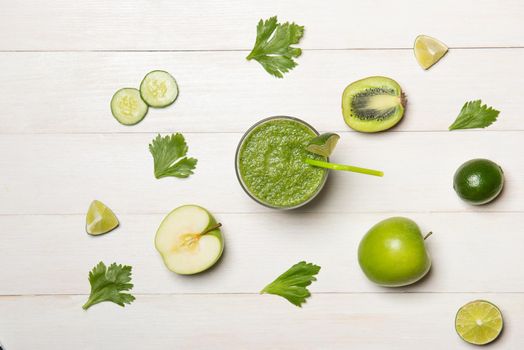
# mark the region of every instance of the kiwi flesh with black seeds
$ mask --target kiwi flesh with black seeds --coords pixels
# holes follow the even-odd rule
[[[403,117],[405,110],[406,101],[405,96],[399,84],[394,80],[390,78],[381,76],[373,76],[356,81],[347,86],[343,92],[342,101],[342,111],[346,124],[353,129],[362,132],[372,133],[386,130],[397,124]]]

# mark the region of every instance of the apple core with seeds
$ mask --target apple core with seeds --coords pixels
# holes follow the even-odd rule
[[[220,229],[221,224],[217,222],[210,212],[203,208],[197,205],[183,205],[171,211],[160,224],[155,237],[155,247],[162,257],[164,263],[168,269],[178,274],[187,275],[199,273],[212,267],[221,257],[224,247],[224,239]]]
[[[240,142],[236,156],[236,170],[239,181],[246,192],[259,203],[272,208],[291,209],[304,205],[314,198],[321,190],[327,178],[327,170],[306,164],[303,159],[309,158],[327,160],[327,158],[309,153],[306,149],[308,142],[319,134],[311,126],[299,119],[290,117],[272,117],[260,121],[248,130]]]

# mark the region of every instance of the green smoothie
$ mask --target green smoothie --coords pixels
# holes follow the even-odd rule
[[[327,158],[313,154],[305,150],[309,140],[318,135],[316,131],[305,123],[295,118],[283,117],[277,117],[265,120],[254,126],[244,137],[237,152],[237,174],[242,185],[248,194],[261,203],[268,206],[278,208],[291,208],[299,206],[307,202],[319,192],[326,180],[327,170],[309,165],[303,162],[306,157],[323,160]]]

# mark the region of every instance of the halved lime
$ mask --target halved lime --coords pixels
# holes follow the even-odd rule
[[[86,217],[86,230],[88,234],[93,235],[98,235],[102,234],[107,233],[118,227],[119,223],[117,218],[110,208],[109,208],[101,202],[95,199],[90,205]]]
[[[307,151],[326,157],[329,157],[333,151],[340,137],[337,133],[324,133],[310,140],[306,148]]]
[[[438,40],[429,36],[424,35],[420,35],[415,39],[414,48],[414,53],[417,60],[419,64],[422,68],[426,70],[437,62],[448,52],[448,48],[445,44]]]
[[[460,337],[466,342],[477,345],[485,345],[495,340],[501,333],[503,326],[503,319],[500,310],[493,304],[484,300],[477,300],[468,303],[461,307],[457,313],[455,321],[455,328]]]

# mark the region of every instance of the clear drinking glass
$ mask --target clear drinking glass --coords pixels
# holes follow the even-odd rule
[[[244,134],[240,140],[236,150],[235,163],[235,167],[237,178],[245,193],[258,203],[267,207],[275,209],[286,210],[295,209],[303,206],[312,201],[321,191],[327,181],[328,173],[326,169],[321,181],[313,194],[302,202],[292,206],[275,206],[256,197],[249,189],[243,180],[239,167],[239,156],[243,143],[253,130],[255,130],[258,126],[271,121],[279,119],[291,120],[299,123],[305,126],[312,131],[315,135],[319,135],[318,131],[309,124],[298,118],[287,116],[273,116],[260,120],[249,128]]]

